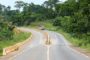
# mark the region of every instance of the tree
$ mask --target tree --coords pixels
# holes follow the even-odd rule
[[[24,2],[22,1],[16,1],[15,3],[16,5],[15,6],[20,12],[21,7],[25,6],[24,5]]]
[[[52,9],[55,9],[56,5],[59,1],[60,0],[49,0],[44,2],[44,7]]]

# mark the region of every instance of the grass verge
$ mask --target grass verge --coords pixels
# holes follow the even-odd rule
[[[71,43],[72,43],[73,46],[76,46],[84,49],[88,52],[90,52],[90,42],[88,42],[85,46],[86,40],[86,39],[81,38],[81,39],[74,37],[69,33],[68,33],[63,30],[61,29],[63,28],[59,28],[55,26],[52,26],[54,25],[50,22],[47,21],[43,22],[35,22],[31,24],[31,27],[35,27],[36,29],[37,26],[41,24],[42,25],[46,28],[45,29],[52,31],[53,31],[57,32],[61,34]],[[89,39],[90,39],[90,36],[86,37]]]
[[[30,37],[31,33],[24,32],[20,32],[16,34],[14,34],[13,39],[9,40],[4,40],[0,41],[0,55],[1,57],[3,50],[2,52],[3,48],[4,48],[15,44],[21,42],[25,40],[29,37]]]

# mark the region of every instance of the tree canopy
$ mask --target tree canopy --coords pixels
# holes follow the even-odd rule
[[[29,25],[33,22],[38,21],[44,21],[48,20],[52,22],[53,24],[53,25],[61,27],[63,27],[61,28],[70,33],[76,34],[75,35],[77,36],[82,34],[86,34],[86,35],[90,34],[90,1],[88,0],[68,0],[64,2],[60,2],[59,0],[49,0],[45,1],[42,5],[37,5],[33,3],[28,3],[21,1],[16,1],[15,4],[15,8],[18,8],[15,10],[11,10],[11,7],[9,6],[7,7],[1,4],[0,5],[0,23],[2,19],[4,23],[5,21],[9,23],[12,23],[12,25],[21,26],[25,25]]]

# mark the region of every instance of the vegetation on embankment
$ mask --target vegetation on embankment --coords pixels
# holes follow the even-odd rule
[[[45,22],[41,21],[39,22],[34,22],[29,26],[30,28],[33,27],[34,28],[38,28],[39,25],[45,26],[43,27],[48,30],[57,32],[61,34],[74,46],[79,47],[85,49],[85,50],[90,52],[90,42],[87,41],[90,40],[90,36],[83,35],[82,38],[77,38],[79,37],[74,36],[70,33],[67,32],[60,27],[56,26],[54,26],[52,22],[48,21],[43,21]]]
[[[5,39],[1,40],[0,41],[0,55],[2,55],[3,49],[3,48],[11,46],[17,43],[25,41],[26,39],[30,37],[31,33],[23,32],[19,30],[15,29],[14,30],[14,34],[12,39],[8,39],[4,40]]]
[[[42,24],[46,26],[43,26],[47,28],[47,29],[57,31],[65,35],[68,39],[69,40],[73,43],[74,43],[74,45],[82,47],[89,50],[90,48],[89,49],[90,43],[90,0],[66,0],[65,2],[61,2],[58,0],[49,0],[45,1],[42,5],[37,5],[33,3],[28,3],[21,1],[17,1],[15,2],[15,6],[16,10],[12,10],[10,6],[5,6],[1,4],[0,5],[0,40],[5,38],[8,39],[12,39],[13,37],[13,33],[12,31],[14,27],[11,25],[20,26],[25,26],[32,25],[33,27],[37,25],[35,24],[38,24],[38,27],[42,26]],[[8,24],[6,23],[4,22],[8,22]]]
[[[85,35],[85,33],[82,37],[81,35],[81,38],[79,38],[75,36],[70,33],[67,32],[61,28],[56,26],[54,26],[50,23],[51,24],[46,24],[46,29],[50,30],[55,31],[61,34],[70,42],[71,42],[72,45],[83,48],[84,50],[85,48],[85,50],[90,52],[90,44],[89,39],[90,41],[90,36]],[[47,26],[48,25],[50,26]]]

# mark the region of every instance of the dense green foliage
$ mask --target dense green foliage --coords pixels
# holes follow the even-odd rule
[[[90,1],[88,0],[68,0],[64,2],[60,2],[59,0],[47,0],[49,1],[45,1],[42,5],[37,5],[33,3],[26,3],[22,1],[16,1],[15,4],[16,10],[12,10],[11,11],[10,6],[6,7],[5,6],[0,4],[0,16],[1,16],[2,16],[4,21],[3,22],[4,26],[5,26],[5,28],[3,27],[3,29],[1,28],[0,29],[1,29],[2,33],[0,32],[0,36],[3,35],[4,30],[5,30],[6,33],[6,31],[7,29],[7,32],[11,32],[12,28],[11,30],[7,28],[11,27],[7,25],[7,23],[4,22],[7,21],[5,22],[11,22],[9,23],[8,24],[12,23],[14,25],[18,26],[29,25],[33,22],[38,21],[42,21],[46,22],[44,21],[49,20],[49,22],[52,22],[54,26],[57,26],[62,29],[66,32],[67,32],[72,35],[72,36],[80,39],[85,39],[83,40],[86,46],[87,43],[90,43],[90,38],[87,37],[90,37]],[[12,34],[7,33],[4,34],[5,36],[9,34],[9,35],[13,34],[11,33]],[[1,21],[1,17],[0,17],[0,22],[2,22]],[[2,27],[1,25],[0,24],[0,26],[1,27]],[[0,23],[1,24],[3,23],[1,23]]]
[[[1,23],[0,21],[0,40],[5,39],[12,38],[13,33],[12,28],[12,27],[7,24],[9,23]]]
[[[10,7],[8,6],[9,7],[5,7],[5,6],[0,4],[0,42],[2,40],[6,40],[14,38],[13,37],[13,31],[14,27],[11,22],[10,23],[8,19],[10,18],[8,17],[9,15]],[[7,22],[7,20],[8,20],[8,21]]]
[[[14,26],[8,22],[7,22],[4,20],[0,19],[0,41],[3,40],[4,40],[8,39],[6,40],[11,39],[13,38],[13,32]]]
[[[73,0],[67,0],[69,1],[64,2],[66,3],[58,4],[56,8],[58,12],[61,12],[58,14],[58,18],[57,16],[54,21],[54,25],[62,27],[64,30],[75,35],[76,36],[80,38],[81,37],[83,37],[80,35],[87,34],[85,35],[90,35],[89,32],[90,34],[90,1],[88,0],[82,0],[84,1],[78,0],[79,1]]]

